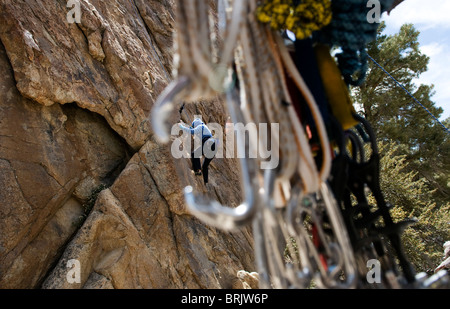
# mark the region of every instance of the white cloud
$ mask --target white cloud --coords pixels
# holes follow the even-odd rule
[[[389,16],[386,14],[382,16],[387,26],[386,33],[389,34],[397,33],[402,25],[406,23],[410,23],[414,24],[415,28],[420,31],[419,41],[421,44],[421,51],[425,54],[430,57],[430,61],[427,72],[423,73],[417,83],[422,84],[435,84],[435,95],[431,98],[437,105],[445,110],[440,120],[450,117],[450,0],[406,0],[394,9]]]
[[[441,43],[437,42],[432,42],[432,43],[425,45],[421,46],[420,49],[422,53],[432,58],[438,56],[442,56],[445,48],[445,45]]]
[[[434,90],[436,94],[431,98],[435,103],[435,105],[443,108],[444,112],[441,117],[441,119],[445,119],[450,117],[450,82],[447,77],[450,76],[450,68],[444,68],[440,65],[439,58],[431,58],[435,60],[430,62],[429,69],[427,72],[423,73],[417,83],[426,84],[434,84],[435,86]]]
[[[428,67],[428,71],[422,74],[418,82],[424,84],[435,84],[435,94],[432,99],[436,104],[444,109],[444,112],[441,118],[444,119],[450,116],[450,45],[447,43],[434,42],[422,46],[421,51],[425,54],[430,57],[430,62]]]
[[[417,26],[419,26],[424,30],[437,27],[450,29],[450,0],[430,0],[426,1],[420,0],[406,0],[398,6],[391,12],[389,16],[385,14],[382,19],[388,22],[393,26],[397,28],[406,23],[412,23]]]

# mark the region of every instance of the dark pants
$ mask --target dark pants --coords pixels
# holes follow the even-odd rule
[[[191,159],[194,172],[198,173],[201,169],[203,175],[204,183],[208,183],[208,169],[209,165],[214,158],[215,153],[213,157],[209,158],[205,156],[205,158],[202,166],[201,163],[201,157],[202,157],[205,144],[209,139],[211,139],[209,136],[208,138],[204,138],[202,141],[202,146],[194,150],[191,154]],[[216,145],[214,141],[211,146],[211,151],[215,152],[216,150]]]

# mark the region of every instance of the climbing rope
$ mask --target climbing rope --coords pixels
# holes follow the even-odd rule
[[[344,224],[338,208],[326,183],[330,173],[332,160],[330,142],[323,119],[314,97],[294,65],[280,33],[270,31],[264,24],[259,22],[256,13],[258,6],[258,0],[239,1],[222,1],[227,12],[220,38],[210,27],[206,1],[180,1],[176,7],[176,49],[174,74],[175,80],[161,96],[156,105],[153,120],[155,132],[164,134],[159,127],[165,118],[164,113],[174,108],[165,108],[176,102],[223,96],[235,123],[241,118],[245,124],[274,124],[279,124],[279,132],[268,130],[257,130],[257,140],[251,139],[247,145],[239,145],[248,149],[256,147],[261,143],[263,149],[279,149],[279,153],[271,153],[279,163],[278,168],[264,170],[257,168],[268,159],[260,156],[255,160],[244,160],[242,164],[245,199],[237,208],[226,207],[215,201],[206,202],[194,193],[192,186],[185,189],[186,202],[192,214],[210,225],[226,230],[231,230],[250,224],[263,233],[255,233],[255,239],[258,263],[263,287],[287,288],[291,286],[306,287],[313,278],[323,287],[350,287],[354,285],[355,276],[354,259]],[[317,129],[319,147],[323,149],[319,168],[316,155],[312,150],[304,124],[295,112],[287,81],[286,73],[293,78],[295,87],[304,95],[306,103],[310,109]],[[298,271],[304,273],[305,281],[300,280],[297,273],[284,263],[284,251],[278,246],[272,246],[273,242],[286,237],[293,238],[298,236],[300,252],[315,252],[312,256],[307,254],[297,257],[301,260]],[[320,248],[310,243],[310,229],[295,229],[304,218],[298,216],[303,203],[303,198],[293,192],[301,192],[302,197],[312,196],[318,206],[307,210],[316,229],[316,243],[320,243]],[[227,74],[233,69],[233,63],[239,82],[239,94],[240,104],[236,104],[235,90],[211,86],[211,75],[220,79],[220,83],[225,84],[229,75],[218,72],[217,68],[226,68]],[[328,231],[324,230],[322,221],[331,218]],[[338,275],[343,270],[347,275],[346,280],[341,280]],[[214,49],[218,46],[226,47],[222,53]],[[293,228],[286,229],[288,219]],[[287,205],[292,205],[286,217]],[[260,195],[262,187],[265,193]]]
[[[173,81],[159,97],[152,112],[152,122],[155,134],[162,142],[170,141],[164,122],[177,103],[222,97],[234,123],[255,124],[258,132],[247,140],[237,134],[238,148],[246,152],[259,146],[264,149],[279,149],[279,153],[271,153],[279,163],[277,168],[260,168],[268,160],[260,153],[256,159],[240,158],[244,199],[238,207],[229,207],[195,193],[192,185],[184,189],[186,203],[191,214],[207,224],[226,231],[231,231],[251,225],[253,229],[256,263],[260,277],[260,288],[308,288],[313,280],[320,288],[352,288],[364,285],[367,259],[381,259],[386,273],[383,286],[400,286],[401,275],[394,269],[397,259],[409,284],[414,282],[414,273],[403,252],[400,240],[401,231],[409,222],[394,223],[379,186],[379,159],[375,137],[368,123],[361,117],[354,114],[348,94],[348,84],[360,84],[364,79],[368,57],[364,45],[376,35],[376,26],[367,26],[365,7],[357,0],[310,1],[266,0],[219,0],[218,5],[210,7],[209,1],[185,0],[176,3],[176,30]],[[299,70],[292,52],[286,45],[281,30],[292,30],[300,40],[313,37],[315,42],[321,42],[310,60],[320,77],[333,84],[323,88],[328,96],[336,96],[328,102],[335,102],[337,96],[345,101],[337,108],[342,114],[337,121],[325,121],[323,112],[305,74]],[[369,138],[373,156],[364,162],[363,145],[367,134]],[[339,55],[339,69],[329,53],[331,45],[341,47],[342,51]],[[376,205],[372,208],[366,196],[369,189],[375,197]],[[267,126],[268,131],[260,130],[262,124],[279,124],[279,131]],[[347,129],[356,124],[364,126],[357,132],[342,129],[344,124]],[[389,10],[392,0],[382,0],[382,10]],[[385,250],[388,246],[394,248],[394,256],[386,257]],[[296,103],[308,110],[308,117],[298,111]],[[237,77],[239,87],[229,87],[233,76]],[[375,224],[378,219],[383,219],[384,227]],[[327,133],[330,126],[333,131],[333,138]],[[183,171],[179,177],[189,177]],[[286,248],[290,261],[286,262]],[[353,152],[348,155],[349,144]],[[358,71],[358,79],[352,79]]]
[[[297,39],[304,39],[310,36],[313,32],[321,29],[330,23],[332,18],[331,5],[331,0],[304,0],[297,4],[295,3],[300,1],[286,0],[266,0],[257,10],[258,20],[263,23],[268,23],[273,30],[289,30],[295,34]]]
[[[367,18],[368,11],[365,3],[360,0],[332,0],[332,13],[333,17],[331,23],[321,31],[316,34],[316,39],[320,42],[327,44],[331,47],[338,47],[343,51],[336,55],[338,59],[340,69],[346,83],[350,85],[359,86],[364,82],[368,66],[368,58],[366,50],[366,45],[375,39],[377,34],[378,23],[368,23]],[[385,12],[392,6],[393,0],[380,0],[381,12]]]

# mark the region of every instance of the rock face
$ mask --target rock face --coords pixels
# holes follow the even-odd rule
[[[229,234],[206,226],[190,215],[184,205],[182,190],[186,183],[193,185],[196,190],[229,206],[237,206],[241,198],[237,162],[231,159],[215,159],[210,168],[210,188],[206,187],[189,172],[190,164],[187,159],[171,160],[170,145],[160,145],[153,139],[148,116],[154,102],[170,79],[173,12],[171,0],[118,0],[113,3],[94,0],[80,0],[81,23],[68,23],[67,16],[71,9],[63,0],[25,1],[0,0],[0,288],[231,288],[239,270],[254,271],[254,263],[251,235],[249,229]],[[206,121],[225,124],[227,116],[222,102],[216,101],[189,105],[183,119],[187,122],[195,115],[202,115]],[[80,283],[68,280],[68,263],[73,259],[80,264]]]
[[[189,215],[179,215],[170,209],[179,205],[182,197],[173,183],[172,173],[157,168],[169,166],[154,159],[154,156],[161,156],[166,151],[152,142],[148,142],[133,158],[112,187],[102,192],[89,218],[67,248],[60,262],[44,283],[45,288],[60,287],[67,288],[71,286],[66,279],[68,260],[78,259],[82,266],[81,272],[82,276],[80,287],[91,281],[98,282],[108,278],[114,288],[231,288],[231,283],[239,268],[252,267],[250,235],[244,232],[232,234],[225,234],[205,226]],[[89,278],[94,274],[97,278]]]
[[[18,89],[22,95],[46,106],[71,103],[75,102],[80,107],[102,115],[111,127],[123,137],[136,150],[142,146],[150,133],[150,127],[146,119],[151,105],[147,102],[153,102],[166,83],[165,70],[170,60],[167,51],[171,43],[171,26],[172,18],[170,1],[121,0],[114,3],[94,0],[79,1],[81,22],[69,24],[67,18],[71,11],[66,7],[67,1],[14,1],[2,0],[0,6],[0,37],[5,47],[13,69]],[[160,52],[163,48],[167,49],[165,55]],[[145,19],[138,13],[144,14]]]

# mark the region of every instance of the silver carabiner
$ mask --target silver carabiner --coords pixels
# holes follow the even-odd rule
[[[300,261],[306,273],[313,270],[314,279],[319,287],[330,288],[351,288],[355,286],[357,278],[354,259],[351,246],[349,240],[341,214],[333,196],[326,183],[322,183],[318,196],[327,214],[330,221],[330,226],[336,239],[333,243],[326,242],[322,244],[327,253],[330,257],[334,257],[335,264],[328,269],[323,266],[319,254],[308,233],[303,226],[302,217],[309,216],[317,225],[317,229],[318,237],[323,240],[326,239],[324,232],[321,227],[321,220],[317,212],[319,205],[315,198],[311,196],[306,196],[301,192],[296,192],[293,196],[296,200],[291,200],[286,210],[286,221],[289,234],[296,239],[300,257]],[[341,270],[345,271],[346,279],[343,283],[336,278]]]
[[[241,205],[236,208],[225,207],[216,201],[206,203],[195,197],[191,186],[187,186],[184,191],[185,199],[188,208],[192,214],[209,225],[228,231],[234,230],[249,224],[252,220],[256,211],[257,186],[256,165],[250,164],[245,157],[241,162],[241,168],[243,183],[243,187],[245,194],[245,200]],[[183,76],[169,84],[159,97],[153,109],[151,117],[153,129],[156,137],[161,143],[168,143],[170,140],[169,130],[166,124],[170,114],[174,109],[174,103],[182,91],[190,85],[190,80]],[[227,104],[234,122],[238,122],[238,114],[235,107],[237,101],[236,96],[232,92],[227,92]],[[246,147],[242,141],[242,136],[237,135],[238,147]]]

